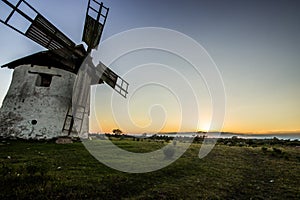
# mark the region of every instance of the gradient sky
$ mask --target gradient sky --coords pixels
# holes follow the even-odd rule
[[[191,37],[203,46],[208,52],[220,70],[226,91],[226,116],[223,131],[244,132],[278,132],[300,131],[300,22],[300,0],[253,0],[249,1],[233,0],[188,0],[184,1],[172,0],[103,0],[104,4],[110,8],[109,15],[102,39],[105,39],[115,34],[129,29],[148,26],[169,28],[183,33]],[[34,7],[75,42],[80,43],[86,8],[87,0],[62,0],[28,0]],[[43,48],[1,24],[0,29],[0,61],[1,65],[17,58],[43,50]],[[0,102],[2,101],[10,83],[12,70],[0,69],[0,76],[1,81],[0,90]],[[132,115],[139,127],[146,125],[152,120],[138,113],[147,102],[136,100],[138,109],[134,109]],[[199,127],[190,127],[186,125],[185,130],[190,131],[198,129],[206,129],[209,123],[210,111],[209,101],[204,100],[208,108],[203,110]],[[108,132],[116,126],[109,117],[105,118],[111,110],[102,108],[102,113],[97,114],[99,119],[103,119],[100,130]],[[173,114],[174,118],[169,118],[163,131],[171,131],[177,129],[178,112]],[[96,93],[104,98],[108,87],[98,86]],[[145,130],[129,127],[122,127],[125,132],[141,132]],[[151,89],[143,95],[150,101],[158,93],[150,93]],[[4,12],[4,7],[0,2],[0,13]],[[92,131],[98,130],[94,124]],[[118,69],[113,69],[119,74]],[[177,109],[174,102],[174,110]],[[167,95],[161,92],[162,96]],[[152,130],[151,126],[148,130]]]

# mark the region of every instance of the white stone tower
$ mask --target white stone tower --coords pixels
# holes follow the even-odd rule
[[[4,136],[10,136],[28,139],[33,138],[39,139],[41,138],[46,139],[63,135],[62,130],[65,118],[71,102],[73,85],[75,77],[75,74],[59,69],[48,69],[43,66],[38,66],[22,65],[15,68],[12,81],[8,92],[3,102],[3,106],[0,110],[1,116],[0,124],[4,125],[13,120],[13,124],[5,130],[1,129],[1,134]]]
[[[128,87],[128,83],[111,70],[101,63],[95,67],[90,56],[90,52],[98,46],[99,44],[109,9],[97,0],[89,0],[87,8],[82,40],[87,46],[87,51],[82,44],[77,45],[59,30],[36,10],[24,0],[15,1],[11,0],[3,0],[4,4],[9,11],[7,16],[0,18],[0,22],[49,50],[41,52],[14,61],[3,66],[14,70],[12,81],[8,92],[3,102],[0,112],[0,137],[13,137],[27,139],[49,139],[64,136],[75,136],[78,132],[82,134],[82,127],[84,127],[84,133],[88,132],[89,97],[90,85],[102,83],[106,83],[126,98]],[[23,20],[29,26],[24,30],[13,25],[11,19],[16,14],[19,18],[18,24]],[[81,65],[84,66],[82,70]]]
[[[71,108],[73,87],[76,76],[76,69],[74,72],[66,70],[70,67],[56,61],[50,51],[46,51],[22,58],[2,66],[14,69],[12,81],[9,88],[0,110],[0,136],[7,137],[14,137],[28,139],[48,139],[63,136],[69,136],[70,121],[66,121],[67,119],[68,110]],[[84,52],[83,46],[80,48],[83,54]],[[75,66],[77,69],[81,66]],[[65,127],[66,131],[62,131]]]

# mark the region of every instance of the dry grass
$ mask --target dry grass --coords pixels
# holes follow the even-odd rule
[[[217,145],[209,155],[201,160],[197,156],[201,144],[193,144],[189,150],[179,159],[171,165],[159,171],[142,174],[128,174],[113,170],[100,163],[92,157],[80,142],[62,145],[51,142],[8,141],[1,142],[0,151],[0,184],[1,190],[0,199],[87,199],[300,199],[300,163],[299,148],[282,145],[278,146],[256,147]],[[135,152],[143,152],[159,148],[165,144],[152,141],[134,141],[127,139],[113,141],[118,145]]]

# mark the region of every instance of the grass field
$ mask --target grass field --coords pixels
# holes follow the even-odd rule
[[[2,140],[0,147],[0,186],[1,190],[0,199],[300,199],[300,148],[290,145],[260,145],[254,146],[218,144],[208,156],[200,160],[198,154],[201,143],[193,144],[183,156],[175,162],[167,167],[158,171],[141,174],[132,174],[120,172],[109,168],[93,158],[79,141],[72,144],[57,144],[53,142],[41,142],[9,140]],[[134,152],[144,152],[161,147],[167,143],[151,141],[134,141],[130,139],[114,139],[115,144]]]

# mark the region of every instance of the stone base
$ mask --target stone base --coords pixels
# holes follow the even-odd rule
[[[63,137],[62,138],[58,138],[55,142],[57,143],[55,144],[68,144],[73,143],[72,139],[71,138]]]

